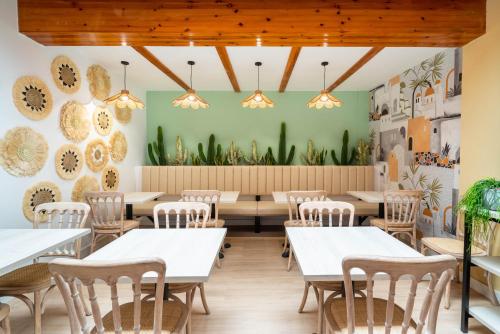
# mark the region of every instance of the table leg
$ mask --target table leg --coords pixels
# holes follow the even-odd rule
[[[468,332],[469,310],[470,284],[471,251],[470,247],[471,243],[471,231],[470,226],[467,222],[467,219],[465,219],[466,223],[464,225],[464,248],[463,267],[462,290],[461,318],[461,330],[464,334]]]
[[[133,218],[133,205],[131,203],[127,203],[126,206],[126,220],[132,220]]]
[[[385,215],[385,209],[384,204],[383,202],[378,204],[378,218],[384,219]]]
[[[319,334],[323,334],[324,332],[324,319],[323,315],[324,311],[323,312],[324,302],[324,290],[320,288],[318,288],[318,326],[317,333]]]
[[[166,301],[168,300],[169,292],[169,283],[164,283],[163,300]]]
[[[261,231],[261,227],[260,216],[255,216],[254,219],[254,233],[260,233]],[[255,198],[258,203],[260,200],[260,195],[256,195]]]

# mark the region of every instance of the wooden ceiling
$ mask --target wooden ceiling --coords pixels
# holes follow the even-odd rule
[[[259,0],[177,0],[173,1],[141,0],[18,0],[19,31],[43,45],[83,45],[186,46],[190,44],[212,46],[299,46],[439,46],[444,47],[461,46],[483,34],[486,26],[486,0],[397,0],[393,1],[369,0]]]

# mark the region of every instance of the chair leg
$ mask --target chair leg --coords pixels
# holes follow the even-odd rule
[[[418,251],[417,247],[416,230],[414,229],[411,236],[411,243],[414,249]]]
[[[420,251],[422,255],[426,256],[427,250],[426,246],[423,244],[421,246],[421,251]]]
[[[5,333],[6,334],[11,334],[11,330],[9,317],[7,316],[2,322],[2,323],[0,328],[4,328],[3,329]]]
[[[198,286],[200,290],[200,294],[203,306],[205,310],[205,312],[208,316],[210,313],[210,312],[206,298],[204,286],[204,284],[203,283]]]
[[[289,256],[288,262],[288,266],[287,270],[290,271],[291,269],[293,254],[293,250],[291,246],[290,245]]]
[[[445,303],[444,307],[445,309],[449,309],[450,308],[451,300],[451,280],[447,283],[445,291]]]
[[[83,306],[84,312],[86,316],[88,316],[92,315],[92,313],[87,304],[85,298],[83,294],[83,288],[81,283],[78,283],[77,286],[80,299]]]
[[[186,325],[186,334],[190,334],[191,332],[191,323],[192,305],[192,299],[191,294],[192,296],[192,290],[188,290],[186,293],[186,303],[188,310],[188,317]]]
[[[496,306],[499,306],[499,302],[496,296],[494,285],[494,275],[493,275],[489,272],[487,272],[487,283],[489,291],[490,296],[489,297],[491,298],[489,298],[492,304]]]
[[[288,240],[286,233],[285,234],[284,244],[282,252],[283,253],[285,252],[287,248]]]
[[[42,299],[41,292],[42,291],[38,290],[34,292],[34,333],[37,334],[41,334],[42,330],[41,318],[42,316]]]
[[[324,290],[320,288],[318,288],[318,296],[319,294],[318,303],[318,326],[317,333],[319,334],[323,334],[324,332],[324,313],[323,309],[324,303]]]
[[[302,313],[306,303],[310,286],[311,286],[311,283],[309,282],[305,282],[304,286],[304,290],[302,300],[298,310],[298,313]]]
[[[51,285],[44,294],[42,298],[41,306],[41,310],[42,314],[44,314],[46,306],[46,301],[48,297],[48,296],[51,292],[55,290],[56,285]]]
[[[221,268],[221,263],[220,259],[219,254],[217,254],[216,259],[216,264],[217,268]]]
[[[96,245],[97,237],[96,233],[93,230],[92,232],[92,236],[91,249],[91,253],[93,253],[95,249]]]

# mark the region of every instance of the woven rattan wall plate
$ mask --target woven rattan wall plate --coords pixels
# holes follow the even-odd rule
[[[48,156],[48,146],[46,141],[42,135],[27,127],[16,127],[7,132],[3,140],[0,140],[0,163],[7,172],[15,176],[31,176],[36,174],[43,167]]]
[[[99,191],[99,186],[98,181],[95,177],[86,175],[78,179],[75,183],[73,187],[71,198],[72,202],[86,202],[84,195],[87,192],[94,192]]]
[[[82,168],[84,161],[83,154],[77,146],[73,144],[66,144],[61,146],[56,153],[55,160],[55,165],[57,174],[63,179],[68,180],[75,179],[79,174]]]
[[[111,89],[111,85],[110,78],[106,70],[101,66],[96,64],[91,66],[87,70],[87,78],[89,82],[89,89],[93,97],[101,101],[109,97]]]
[[[33,222],[34,218],[34,210],[36,206],[44,203],[51,202],[56,202],[61,201],[61,193],[57,185],[51,182],[40,182],[26,190],[23,200],[23,212],[25,217],[29,220]],[[41,220],[43,221],[45,220],[42,215]]]
[[[110,151],[111,159],[116,162],[120,162],[124,160],[127,154],[128,146],[125,135],[120,131],[115,131],[111,136],[109,141],[110,147]]]
[[[128,108],[129,107],[121,108],[117,107],[115,103],[115,116],[118,121],[123,124],[127,124],[130,122],[132,115],[132,109]]]
[[[118,190],[120,179],[119,172],[117,168],[113,166],[106,166],[103,170],[101,178],[102,187],[104,191],[114,191]]]
[[[62,131],[64,136],[69,140],[76,142],[80,142],[85,139],[89,135],[90,129],[90,122],[89,122],[86,108],[80,103],[75,101],[70,101],[62,106],[60,114],[60,127]]]
[[[102,170],[107,164],[109,160],[109,151],[107,146],[103,140],[99,139],[94,139],[88,143],[85,152],[85,157],[86,163],[90,170],[97,172]]]
[[[79,70],[75,63],[69,58],[65,56],[61,55],[55,58],[52,62],[51,67],[51,73],[54,81],[57,87],[62,91],[69,94],[75,93],[79,90],[81,83],[81,79]]]
[[[52,110],[52,106],[53,102],[51,94],[46,84],[40,79],[34,76],[22,76],[16,80],[12,90],[14,103],[19,112],[31,120],[40,120],[46,118]]]
[[[111,131],[113,123],[113,118],[112,114],[106,107],[102,106],[96,106],[95,110],[93,114],[93,120],[94,126],[98,134],[105,136],[109,135]]]

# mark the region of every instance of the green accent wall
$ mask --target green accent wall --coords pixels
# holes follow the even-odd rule
[[[196,110],[176,108],[172,106],[171,101],[183,93],[178,91],[148,91],[146,100],[148,141],[156,140],[157,126],[163,126],[167,152],[173,157],[175,153],[175,140],[177,135],[181,136],[184,146],[197,154],[197,144],[202,142],[206,151],[209,135],[213,133],[216,138],[216,144],[220,142],[225,150],[233,139],[246,155],[251,152],[251,140],[256,139],[259,153],[263,154],[270,145],[276,158],[278,150],[280,123],[284,121],[287,127],[287,151],[293,143],[297,146],[293,164],[301,164],[300,154],[306,152],[308,138],[314,139],[315,147],[340,150],[343,131],[348,128],[350,136],[350,147],[354,146],[358,139],[368,137],[368,125],[369,99],[367,91],[335,92],[335,96],[344,102],[342,108],[316,110],[307,108],[306,102],[318,92],[266,92],[266,95],[274,101],[276,107],[263,109],[250,109],[241,107],[240,101],[252,92],[237,93],[222,91],[202,91],[198,93],[210,103],[209,108]],[[329,152],[327,164],[333,164]],[[150,165],[146,147],[146,163]]]

